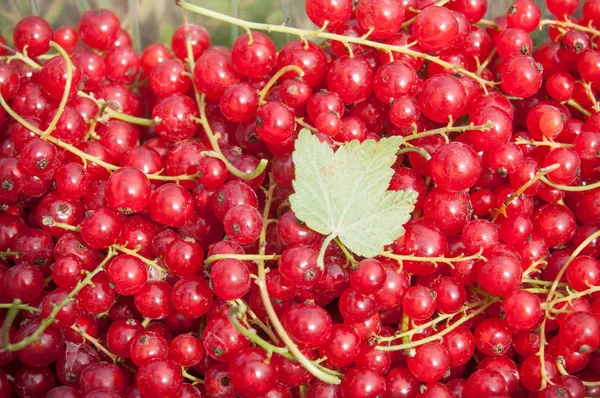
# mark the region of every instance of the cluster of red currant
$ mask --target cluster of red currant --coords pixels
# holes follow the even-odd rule
[[[244,21],[178,0],[186,16],[168,46],[156,43],[137,53],[115,14],[101,8],[85,12],[75,27],[52,28],[42,17],[25,17],[14,27],[12,47],[0,38],[0,398],[266,397],[271,398],[534,398],[600,398],[600,102],[600,0],[586,0],[579,17],[580,0],[545,0],[555,19],[542,21],[540,7],[532,0],[516,0],[502,17],[485,21],[488,0],[305,0],[306,12],[319,29],[309,30]],[[350,142],[402,136],[388,190],[415,192],[418,198],[404,233],[373,258],[358,257],[340,239],[320,234],[294,212],[298,136],[310,132],[332,153]],[[245,28],[230,49],[213,45],[206,29],[188,22],[188,11]],[[531,33],[546,26],[549,40],[534,50]],[[297,37],[278,51],[269,35],[279,33]],[[345,185],[357,191],[355,176],[348,175]],[[348,209],[359,220],[363,207]],[[315,181],[314,194],[327,190]]]

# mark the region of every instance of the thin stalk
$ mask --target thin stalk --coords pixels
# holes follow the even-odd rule
[[[72,62],[69,56],[66,52],[60,45],[53,41],[51,41],[50,46],[58,51],[60,55],[63,59],[65,63],[66,71],[66,75],[65,86],[63,94],[56,113],[48,127],[45,131],[40,138],[45,139],[54,131],[59,120],[63,113],[68,100],[71,89],[72,81],[73,67]]]
[[[270,255],[248,254],[220,254],[216,255],[212,255],[205,260],[205,264],[209,264],[219,260],[228,259],[236,259],[242,261],[255,261],[253,262],[268,260],[266,261],[272,260],[276,260],[280,258],[280,255]]]
[[[190,3],[182,0],[177,0],[177,5],[186,10],[211,18],[248,29],[271,32],[276,32],[295,35],[303,39],[307,37],[316,37],[326,39],[358,44],[387,52],[392,51],[408,55],[416,58],[420,58],[424,59],[472,78],[476,81],[487,91],[487,86],[492,87],[497,83],[485,80],[476,74],[468,71],[463,68],[442,60],[438,57],[417,51],[411,49],[405,46],[395,46],[368,40],[364,37],[350,37],[326,32],[321,29],[315,30],[309,30],[294,28],[283,25],[273,25],[260,23],[250,22],[213,11]]]

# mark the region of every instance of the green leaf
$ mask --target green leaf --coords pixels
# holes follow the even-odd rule
[[[362,257],[373,257],[381,253],[385,245],[390,244],[404,233],[403,225],[410,219],[417,197],[416,192],[388,191],[389,184],[394,172],[392,166],[396,159],[396,153],[402,141],[401,137],[382,138],[379,142],[370,139],[362,143],[353,141],[342,146],[335,152],[306,129],[301,131],[295,145],[293,160],[295,165],[294,194],[290,196],[291,207],[297,218],[305,223],[312,229],[331,238],[336,237],[352,252]]]

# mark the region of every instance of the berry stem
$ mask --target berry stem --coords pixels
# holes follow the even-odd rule
[[[452,263],[457,262],[477,260],[486,261],[488,260],[483,256],[481,251],[473,255],[469,256],[465,256],[461,254],[460,256],[449,258],[441,256],[439,257],[422,257],[410,255],[401,255],[395,254],[391,252],[384,251],[378,255],[380,256],[396,260],[400,265],[404,261],[412,261],[423,262],[438,263],[438,262],[447,264],[452,267]]]
[[[488,130],[494,127],[494,122],[489,121],[482,125],[476,126],[472,124],[464,126],[454,126],[448,125],[448,126],[413,134],[408,136],[404,137],[404,142],[405,142],[434,135],[441,135],[447,138],[447,133],[460,132],[464,132],[474,130]]]
[[[565,297],[558,298],[551,301],[547,306],[551,308],[555,306],[556,304],[564,302],[570,302],[575,299],[588,296],[596,292],[600,291],[600,286],[595,286],[577,293],[572,293]]]
[[[127,248],[125,243],[125,245],[115,245],[111,246],[112,249],[137,258],[149,267],[154,268],[159,271],[159,275],[166,274],[169,272],[164,268],[158,265],[158,258],[154,260],[151,260],[145,257],[140,255],[137,250]]]
[[[97,339],[91,336],[77,326],[75,325],[71,325],[71,328],[79,334],[80,334],[83,339],[89,341],[95,347],[109,357],[114,362],[112,363],[117,363],[120,359],[114,354],[100,343]]]
[[[500,214],[506,216],[506,208],[517,198],[522,194],[532,185],[537,181],[545,179],[545,175],[559,168],[561,166],[558,164],[554,164],[543,168],[539,169],[535,176],[522,185],[519,189],[508,197],[505,201],[500,208],[496,209],[492,214],[494,221]]]
[[[576,186],[571,186],[559,184],[554,183],[547,178],[542,176],[541,180],[546,184],[557,189],[572,192],[580,192],[592,190],[600,187],[600,180],[593,183],[588,185]]]
[[[183,0],[176,0],[178,6],[186,10],[211,18],[248,29],[271,32],[276,32],[295,35],[301,38],[310,37],[315,37],[350,43],[358,44],[387,52],[392,51],[408,55],[416,58],[420,58],[424,59],[472,78],[482,86],[485,92],[487,92],[487,86],[494,87],[496,83],[485,80],[476,74],[431,55],[410,49],[406,46],[395,46],[368,40],[364,37],[351,37],[325,32],[321,29],[316,30],[309,30],[294,28],[282,25],[273,25],[260,23],[250,22],[223,14],[195,5]]]
[[[236,305],[242,305],[246,306],[246,313],[252,318],[251,322],[260,327],[275,344],[279,344],[279,340],[273,332],[270,327],[263,323],[256,315],[247,305],[242,299],[235,300]]]
[[[53,309],[50,315],[42,320],[39,327],[29,336],[17,343],[13,344],[5,345],[0,352],[9,351],[17,351],[24,348],[38,340],[39,336],[51,325],[62,308],[72,301],[75,296],[86,286],[91,283],[93,277],[103,270],[104,267],[115,254],[114,249],[109,248],[108,253],[100,264],[92,271],[87,273],[86,277],[78,283],[62,302],[56,305]]]
[[[544,146],[547,146],[553,148],[573,148],[574,146],[573,144],[561,143],[556,142],[548,140],[538,141],[530,140],[526,140],[521,137],[518,137],[516,141],[514,143],[518,145]]]
[[[487,300],[485,304],[481,305],[481,307],[471,313],[464,316],[443,330],[435,334],[422,339],[405,344],[388,346],[384,345],[377,345],[374,349],[382,351],[392,351],[405,350],[438,340],[462,324],[474,317],[484,312],[491,305],[500,300],[496,298],[492,298]]]
[[[293,361],[294,357],[289,352],[288,347],[278,347],[266,341],[259,336],[254,329],[249,329],[243,326],[239,321],[238,317],[246,312],[247,308],[245,304],[241,303],[229,309],[228,316],[230,323],[242,334],[255,344],[261,347],[271,355],[272,353],[276,353],[285,357]]]
[[[280,258],[280,255],[270,255],[248,254],[216,254],[218,255],[213,255],[209,257],[205,260],[205,264],[209,264],[219,260],[228,259],[235,259],[243,261],[263,261],[276,260]]]
[[[12,325],[21,308],[22,300],[16,297],[10,305],[9,309],[4,320],[2,328],[2,339],[3,351],[11,345],[9,340],[9,336],[10,328]]]
[[[5,259],[9,257],[14,257],[18,258],[20,254],[19,252],[11,251],[9,248],[8,250],[1,252],[0,253],[0,259]]]
[[[259,93],[259,104],[262,105],[266,102],[265,97],[267,96],[271,89],[282,76],[290,72],[294,72],[300,76],[300,77],[304,76],[304,71],[299,67],[295,65],[288,65],[277,71],[270,79]]]
[[[40,313],[42,309],[35,307],[33,307],[29,305],[25,304],[21,304],[19,307],[19,310],[27,311],[29,312]],[[9,303],[11,304],[0,304],[0,308],[4,309],[8,309],[12,308],[13,304],[14,303]]]
[[[414,22],[416,18],[416,16],[415,16],[402,24],[402,29],[405,29],[411,26]],[[431,6],[435,6],[440,7],[448,3],[451,0],[441,0]],[[416,12],[420,12],[422,10],[415,10]]]
[[[43,216],[41,222],[42,220],[42,225],[51,227],[55,227],[75,232],[79,232],[80,230],[79,226],[74,226],[67,224],[59,222],[56,222],[55,220],[48,216]]]
[[[566,101],[566,104],[576,109],[583,114],[588,117],[592,116],[591,115],[591,112],[586,109],[581,105],[579,103],[572,99],[568,99],[570,100]]]
[[[415,147],[410,146],[412,147],[408,147],[400,149],[396,154],[397,156],[401,155],[405,153],[414,152],[419,154],[423,157],[428,161],[431,159],[431,155],[425,150],[423,148]]]
[[[550,25],[568,29],[578,30],[589,34],[593,36],[593,37],[600,36],[600,31],[597,30],[590,27],[583,26],[576,23],[570,21],[566,21],[554,20],[545,19],[540,22],[539,27],[541,29],[546,25]]]
[[[102,115],[106,114],[109,119],[116,119],[133,124],[149,127],[154,126],[160,123],[161,119],[157,117],[152,119],[138,117],[128,114],[122,113],[119,104],[113,101],[106,101],[103,99],[97,99],[93,96],[82,91],[78,91],[78,97],[89,99],[95,102],[99,108],[97,119],[101,119]],[[119,110],[114,110],[108,106],[115,106]]]
[[[545,369],[545,359],[544,357],[546,341],[545,329],[546,323],[546,319],[544,316],[544,320],[540,326],[540,346],[538,354],[540,360],[541,382],[541,387],[540,391],[546,388],[548,380]]]
[[[551,302],[554,293],[559,283],[566,271],[569,265],[578,254],[594,240],[600,237],[600,229],[586,238],[571,254],[567,260],[563,265],[555,278],[546,298],[546,303]]]
[[[193,385],[202,384],[204,384],[204,380],[192,375],[187,372],[185,368],[182,367],[182,376],[187,379],[191,381]]]
[[[54,130],[59,120],[63,113],[68,100],[71,89],[72,82],[73,66],[72,62],[69,56],[66,52],[57,42],[51,41],[50,46],[58,51],[60,55],[63,59],[65,63],[66,73],[65,88],[62,97],[55,115],[52,120],[48,127],[40,137],[42,139],[47,139]]]
[[[326,372],[307,358],[303,354],[289,336],[283,326],[277,315],[270,299],[265,280],[266,276],[265,263],[262,259],[257,262],[258,274],[258,279],[255,281],[258,286],[262,301],[270,321],[274,329],[296,360],[304,366],[306,370],[321,381],[331,384],[340,384],[341,380],[337,377]],[[270,175],[270,185],[266,197],[263,214],[263,226],[259,240],[259,254],[264,256],[266,248],[266,235],[268,223],[266,222],[269,218],[269,213],[273,198],[273,192],[276,186],[274,179]]]

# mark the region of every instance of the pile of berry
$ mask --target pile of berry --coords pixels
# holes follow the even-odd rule
[[[533,0],[516,0],[502,17],[484,21],[489,0],[306,0],[306,13],[319,28],[314,31],[243,21],[179,0],[186,17],[168,45],[151,44],[138,55],[114,13],[99,8],[85,12],[75,27],[52,28],[42,17],[26,17],[15,26],[11,45],[0,36],[0,398],[133,398],[137,397],[400,398],[569,398],[600,397],[600,74],[600,0],[565,0],[545,0],[555,19],[542,21],[540,8]],[[293,212],[297,137],[311,132],[330,153],[350,143],[402,136],[388,190],[415,192],[418,196],[404,233],[373,258],[360,258],[339,239],[318,233]],[[245,28],[231,48],[212,46],[208,31],[187,21],[189,11]],[[269,36],[282,33],[295,38],[278,51]],[[534,49],[531,36],[542,27],[549,39]],[[350,172],[345,183],[351,193],[365,189]],[[314,181],[314,196],[328,189]],[[347,210],[360,220],[361,205]]]

